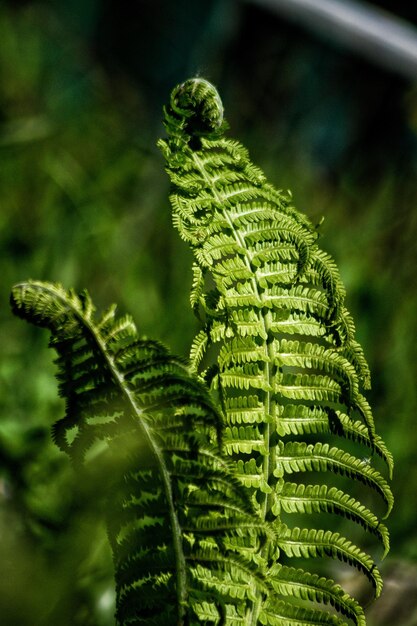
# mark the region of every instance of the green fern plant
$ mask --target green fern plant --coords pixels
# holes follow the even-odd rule
[[[215,391],[225,416],[225,452],[234,459],[238,478],[248,488],[261,519],[271,522],[279,536],[275,543],[266,543],[262,552],[268,577],[277,595],[258,599],[246,624],[290,625],[325,623],[340,624],[338,618],[311,608],[298,609],[298,601],[306,599],[330,603],[357,624],[365,624],[362,608],[330,581],[281,563],[283,558],[332,556],[360,569],[370,580],[378,597],[382,583],[375,561],[352,542],[330,530],[312,527],[307,518],[318,511],[351,519],[379,538],[386,554],[388,547],[388,532],[377,516],[361,503],[333,485],[333,473],[361,482],[379,494],[385,502],[387,516],[394,500],[387,482],[375,467],[343,447],[353,441],[384,460],[391,475],[393,459],[375,430],[372,412],[362,392],[370,387],[370,373],[361,348],[356,340],[353,321],[344,305],[345,292],[335,262],[317,246],[317,229],[292,206],[290,196],[274,189],[260,170],[251,163],[247,152],[240,144],[223,136],[226,126],[221,101],[215,88],[204,79],[194,79],[176,87],[164,115],[169,139],[160,142],[172,184],[171,200],[174,224],[182,238],[191,245],[195,258],[191,305],[203,323],[190,351],[192,367]],[[306,529],[291,525],[291,514],[305,517]],[[214,348],[214,357],[202,368],[209,347]],[[324,484],[315,474],[327,472]],[[301,476],[301,482],[293,482],[292,476]]]
[[[71,457],[78,472],[86,465],[113,477],[106,485],[108,503],[106,521],[114,559],[116,587],[116,619],[118,626],[150,625],[296,626],[366,624],[363,609],[341,586],[315,569],[323,556],[338,559],[365,573],[378,597],[383,582],[372,556],[325,523],[339,517],[351,521],[379,540],[386,554],[389,548],[388,531],[368,502],[368,491],[382,498],[388,515],[394,498],[377,462],[378,456],[392,473],[392,457],[376,432],[371,411],[363,392],[370,387],[369,370],[344,301],[344,289],[334,261],[317,246],[317,230],[291,204],[291,198],[271,186],[240,144],[224,137],[226,126],[221,99],[213,86],[199,77],[176,87],[164,115],[168,138],[160,143],[172,184],[173,221],[182,238],[190,244],[195,256],[191,305],[202,324],[190,351],[190,365],[157,342],[140,338],[130,316],[116,318],[114,305],[98,318],[87,291],[79,295],[53,284],[31,281],[14,286],[11,297],[13,313],[51,332],[51,345],[57,353],[59,391],[66,400],[66,415],[53,426],[54,442]],[[365,505],[336,481],[336,475],[364,488]],[[312,567],[297,567],[299,557]]]

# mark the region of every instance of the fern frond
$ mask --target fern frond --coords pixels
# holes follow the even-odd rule
[[[348,402],[350,406],[355,402],[358,394],[359,381],[355,368],[349,360],[336,349],[326,348],[324,346],[310,342],[303,342],[284,339],[276,343],[277,351],[276,364],[282,366],[293,367],[306,370],[315,370],[331,376],[336,380],[341,383],[342,388],[348,396]]]
[[[283,530],[281,526],[281,532],[278,541],[279,547],[285,552],[287,556],[309,558],[328,556],[338,559],[351,565],[364,573],[373,585],[375,590],[376,598],[380,595],[382,588],[382,579],[374,561],[370,557],[351,542],[340,535],[329,530],[318,529],[302,529],[298,527]]]
[[[204,386],[190,375],[183,360],[173,356],[158,342],[141,339],[131,318],[127,315],[116,319],[114,306],[96,320],[94,305],[86,292],[79,296],[54,284],[31,281],[14,286],[11,298],[14,313],[32,323],[51,330],[50,344],[57,353],[59,389],[66,402],[66,415],[53,426],[54,440],[78,465],[90,456],[97,442],[106,443],[108,471],[112,478],[104,485],[108,496],[108,532],[114,556],[117,597],[117,620],[120,625],[147,623],[163,626],[169,623],[199,624],[193,602],[210,601],[220,612],[230,605],[236,613],[245,612],[254,600],[241,592],[232,595],[228,581],[250,579],[255,593],[265,594],[265,585],[261,571],[257,571],[251,561],[228,547],[243,533],[248,533],[260,545],[273,534],[255,513],[245,489],[233,474],[230,464],[219,455],[222,420]],[[198,576],[201,567],[212,576],[209,585]]]
[[[388,484],[379,472],[366,462],[340,449],[319,442],[313,445],[302,442],[290,442],[286,444],[280,444],[280,454],[275,475],[281,477],[283,473],[290,474],[300,472],[324,472],[328,471],[355,479],[369,486],[381,495],[387,506],[386,517],[390,513],[393,503],[393,496]]]
[[[224,449],[229,454],[251,454],[255,452],[258,452],[264,455],[266,454],[265,443],[258,427],[246,426],[226,428],[225,433],[225,438]]]
[[[262,609],[260,614],[259,621],[262,625],[270,626],[346,626],[346,622],[331,613],[315,609],[302,607],[283,601],[268,602]]]
[[[305,601],[319,602],[333,607],[340,613],[353,621],[356,626],[366,626],[365,618],[363,610],[358,602],[348,594],[337,584],[332,580],[302,570],[276,564],[268,574],[273,587],[279,595],[283,596],[292,597]]]
[[[376,454],[385,461],[391,479],[393,468],[393,458],[382,439],[376,434],[371,440],[367,427],[359,420],[353,421],[343,412],[324,406],[323,408],[300,403],[298,404],[287,404],[283,406],[275,406],[274,417],[278,434],[282,436],[290,435],[317,434],[332,434],[361,444],[371,452]]]
[[[159,142],[166,160],[166,168],[172,184],[171,198],[174,225],[183,239],[190,244],[200,273],[214,282],[216,297],[205,310],[204,326],[192,346],[192,358],[197,367],[206,344],[218,346],[217,361],[211,369],[211,386],[223,404],[226,424],[224,447],[234,462],[237,476],[251,495],[263,520],[274,520],[284,535],[276,539],[289,556],[323,554],[346,560],[371,579],[378,593],[381,582],[370,556],[336,534],[323,530],[298,531],[281,527],[281,511],[307,515],[315,511],[339,515],[355,521],[378,538],[387,552],[389,534],[376,515],[355,499],[332,486],[295,485],[286,477],[295,472],[326,472],[329,477],[335,472],[359,482],[382,495],[390,512],[393,500],[388,483],[376,469],[351,453],[352,443],[383,458],[392,473],[392,457],[375,430],[373,415],[363,392],[370,387],[369,369],[362,350],[355,337],[355,325],[345,305],[345,290],[335,262],[317,244],[317,231],[306,216],[292,206],[290,196],[269,184],[261,170],[252,164],[245,148],[235,141],[224,137],[225,119],[215,88],[202,79],[191,79],[174,89],[165,119],[168,139]],[[259,598],[247,618],[249,624],[291,625],[342,624],[339,618],[313,608],[295,607],[293,588],[283,587],[283,595],[291,596],[291,603],[273,597]],[[314,590],[314,574],[300,574],[310,601],[324,599],[324,591]],[[360,610],[347,601],[338,608],[358,625],[366,624]],[[195,270],[192,300],[204,303],[210,298]],[[268,539],[262,551],[270,569],[278,565],[279,556]],[[250,536],[244,548],[251,550]]]
[[[287,513],[299,513],[308,514],[320,512],[335,513],[352,520],[364,527],[367,531],[377,536],[384,546],[384,557],[389,550],[389,537],[387,529],[370,510],[352,497],[340,490],[326,485],[305,485],[281,481],[281,486],[276,486],[279,496],[277,500],[283,511]]]
[[[200,267],[195,263],[194,263],[192,267],[193,273],[193,279],[192,288],[190,294],[190,303],[193,310],[198,315],[198,310],[200,303],[201,297],[203,296],[204,288],[204,274]]]

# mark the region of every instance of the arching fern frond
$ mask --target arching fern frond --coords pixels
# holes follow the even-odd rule
[[[168,139],[159,141],[172,184],[171,199],[174,225],[194,252],[195,260],[191,305],[203,323],[190,351],[193,366],[211,385],[225,412],[225,450],[235,462],[236,474],[251,495],[262,519],[274,522],[278,535],[277,544],[288,558],[327,556],[343,560],[360,569],[374,585],[376,596],[380,592],[381,579],[373,559],[348,540],[328,529],[291,527],[291,514],[308,519],[316,512],[325,521],[330,513],[351,520],[380,539],[386,552],[388,548],[388,533],[375,514],[333,482],[335,473],[373,490],[383,498],[390,512],[393,494],[378,468],[362,460],[363,449],[384,459],[391,475],[392,458],[381,438],[376,434],[373,415],[363,392],[370,387],[370,373],[361,347],[355,338],[355,325],[345,305],[345,290],[334,260],[317,245],[317,229],[292,204],[291,195],[275,190],[239,143],[223,136],[227,126],[217,89],[200,77],[177,86],[164,113]],[[323,609],[294,605],[294,598],[329,603],[354,623],[364,625],[363,611],[356,602],[346,596],[333,584],[296,569],[279,570],[279,552],[268,541],[262,551],[270,572],[291,572],[292,582],[274,584],[282,599],[259,597],[247,617],[247,625],[266,624],[281,626],[347,623]],[[287,478],[292,474],[304,475],[309,484],[296,484]],[[315,476],[326,472],[327,484],[314,484]],[[251,537],[246,540],[246,550],[251,548]]]
[[[50,344],[57,353],[59,391],[66,401],[66,414],[53,427],[54,440],[73,460],[76,466],[89,459],[91,464],[96,463],[97,443],[105,446],[108,459],[103,488],[108,498],[108,531],[114,555],[117,598],[117,622],[120,626],[149,624],[157,626],[234,623],[223,619],[228,614],[245,615],[258,595],[267,595],[267,586],[256,556],[265,540],[273,540],[273,532],[256,516],[246,491],[233,475],[230,465],[220,457],[221,418],[203,385],[190,375],[182,359],[175,358],[160,343],[140,338],[130,316],[116,318],[114,306],[97,319],[92,301],[86,291],[79,295],[56,284],[29,282],[14,286],[11,298],[13,313],[38,326],[48,328],[51,334]],[[251,536],[254,549],[249,559],[236,549],[242,536]],[[249,584],[253,595],[246,593]]]

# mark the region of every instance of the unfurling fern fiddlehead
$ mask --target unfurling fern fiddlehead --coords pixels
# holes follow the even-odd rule
[[[249,490],[261,518],[274,524],[278,537],[276,544],[266,542],[262,555],[275,596],[259,596],[244,624],[253,625],[288,626],[347,623],[332,613],[304,603],[304,599],[333,605],[337,611],[358,625],[366,624],[362,608],[334,582],[286,564],[294,557],[334,556],[365,573],[379,596],[382,580],[372,557],[335,531],[314,528],[315,513],[332,513],[354,521],[379,539],[388,552],[388,530],[371,510],[332,483],[333,473],[361,482],[383,497],[387,516],[394,501],[388,484],[374,464],[364,461],[357,449],[366,449],[372,458],[380,457],[392,472],[392,458],[375,429],[371,410],[363,392],[371,385],[368,367],[360,346],[356,340],[353,321],[344,304],[345,293],[335,262],[317,246],[317,230],[292,206],[290,196],[274,189],[260,170],[250,162],[247,151],[238,143],[222,136],[226,127],[219,95],[213,85],[198,77],[176,87],[164,115],[169,139],[159,142],[172,184],[173,221],[181,237],[191,245],[195,259],[191,304],[203,323],[190,351],[194,369],[198,372],[211,350],[216,361],[201,373],[219,398],[225,414],[225,451],[234,459],[239,479]],[[291,514],[305,517],[306,529],[291,524]],[[293,482],[292,475],[305,477],[301,482]],[[324,484],[317,473],[327,472]]]
[[[234,477],[229,466],[219,455],[220,418],[204,386],[190,375],[181,359],[174,357],[159,343],[139,338],[131,317],[116,318],[113,306],[97,320],[91,299],[86,292],[78,296],[56,284],[29,282],[14,286],[11,298],[13,311],[19,316],[51,331],[51,345],[56,351],[61,394],[66,400],[66,415],[53,426],[54,441],[78,465],[93,454],[97,444],[107,444],[109,460],[100,466],[108,502],[108,532],[114,556],[117,599],[117,622],[120,626],[159,625],[197,626],[213,619],[225,621],[250,609],[255,593],[265,593],[266,585],[261,572],[256,571],[248,558],[237,553],[235,546],[247,532],[260,547],[270,531],[256,517],[246,492]],[[251,594],[242,593],[250,584]]]

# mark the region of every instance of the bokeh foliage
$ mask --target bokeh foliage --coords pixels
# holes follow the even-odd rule
[[[0,373],[0,613],[8,626],[71,624],[102,626],[113,624],[112,565],[100,516],[100,506],[90,485],[75,485],[68,461],[50,442],[49,427],[62,412],[45,335],[13,319],[7,302],[12,283],[29,278],[62,282],[65,286],[88,287],[100,307],[114,301],[133,314],[141,333],[164,340],[175,351],[186,355],[196,324],[188,306],[190,254],[171,229],[166,176],[154,142],[161,133],[161,106],[174,84],[199,71],[220,88],[234,135],[250,148],[251,155],[277,186],[292,189],[296,205],[322,226],[323,248],[335,256],[348,291],[347,304],[352,313],[373,374],[373,388],[370,396],[379,430],[397,460],[393,487],[397,506],[389,522],[392,536],[391,559],[415,576],[412,563],[417,563],[416,489],[417,407],[416,381],[417,289],[415,276],[417,256],[417,87],[267,13],[254,4],[220,0],[126,3],[61,1],[0,4],[0,329],[2,340]],[[386,7],[401,12],[401,4],[384,2]],[[379,615],[374,626],[391,623]]]

